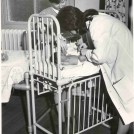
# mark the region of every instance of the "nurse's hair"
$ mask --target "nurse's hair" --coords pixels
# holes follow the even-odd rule
[[[80,34],[84,34],[82,33],[86,32],[87,28],[86,30],[86,26],[85,21],[86,23],[87,19],[91,19],[93,15],[98,15],[98,11],[94,9],[89,9],[84,12],[83,12],[79,9],[75,7],[71,6],[67,6],[65,7],[64,7],[61,9],[60,10],[58,14],[57,13],[57,18],[61,27],[61,29],[66,30],[64,31],[69,31],[74,30],[79,31]]]
[[[60,0],[49,0],[50,3],[54,3],[58,4],[62,1]]]

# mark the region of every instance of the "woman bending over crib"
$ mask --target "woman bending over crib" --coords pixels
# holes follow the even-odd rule
[[[134,94],[132,84],[133,80],[132,79],[133,70],[132,49],[133,51],[132,44],[132,36],[130,32],[126,26],[121,22],[117,19],[108,15],[104,14],[100,14],[95,10],[91,9],[87,10],[84,12],[80,11],[78,8],[70,6],[66,6],[60,10],[57,16],[57,18],[60,24],[61,28],[72,33],[72,34],[76,34],[76,33],[81,35],[87,32],[87,29],[90,33],[90,35],[95,49],[94,50],[88,49],[80,45],[79,50],[80,48],[81,55],[90,62],[100,65],[105,71],[105,72],[102,72],[103,78],[106,72],[109,82],[110,81],[111,81],[113,89],[120,91],[119,97],[120,96],[124,93],[124,97],[122,97],[122,104],[118,105],[119,104],[115,101],[119,99],[120,98],[114,98],[111,92],[111,95],[110,93],[111,100],[112,100],[120,115],[122,120],[119,120],[119,124],[117,132],[117,134],[126,134],[129,128],[129,124],[134,121]],[[122,110],[124,107],[124,112],[127,114],[122,114]],[[123,108],[121,107],[121,108],[117,106],[121,106],[123,105]],[[104,79],[104,80],[106,84],[106,79]],[[125,94],[126,91],[127,94]],[[91,21],[86,21],[89,20]]]

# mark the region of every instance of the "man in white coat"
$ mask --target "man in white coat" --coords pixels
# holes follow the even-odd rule
[[[87,49],[83,47],[85,46],[81,46],[81,55],[85,56],[86,59],[90,62],[100,65],[100,66],[107,90],[108,93],[119,114],[123,121],[123,123],[120,119],[117,134],[126,134],[129,128],[129,124],[134,121],[134,101],[133,78],[133,44],[131,32],[129,30],[122,22],[115,18],[105,14],[100,14],[95,10],[90,9],[85,11],[85,12],[80,11],[79,9],[75,7],[68,6],[63,8],[58,12],[57,18],[59,21],[60,25],[65,31],[69,31],[73,33],[77,33],[81,34],[89,30],[95,49],[93,50]],[[87,17],[89,18],[89,16],[91,21],[89,27],[89,28],[90,29],[86,28],[86,23]]]

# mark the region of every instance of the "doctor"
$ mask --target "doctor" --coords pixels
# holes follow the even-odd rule
[[[60,10],[57,16],[58,22],[59,20],[60,25],[65,31],[69,31],[75,34],[77,33],[82,34],[89,30],[92,41],[95,49],[93,50],[88,49],[83,46],[80,46],[81,55],[86,57],[84,58],[91,62],[100,65],[100,66],[102,73],[107,89],[107,91],[120,116],[122,120],[123,121],[119,120],[119,128],[118,126],[117,134],[126,134],[129,128],[129,124],[134,121],[134,101],[133,78],[133,45],[132,36],[128,28],[122,22],[115,18],[105,14],[100,14],[95,10],[90,9],[85,11],[85,12],[80,11],[78,8],[70,6],[66,6]],[[91,21],[88,29],[86,21],[89,16]]]

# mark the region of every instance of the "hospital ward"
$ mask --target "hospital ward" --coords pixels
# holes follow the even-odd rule
[[[0,33],[1,37],[1,61],[0,86],[1,116],[0,120],[1,122],[0,133],[3,134],[134,134],[134,96],[133,49],[133,0],[1,0],[1,29]]]

